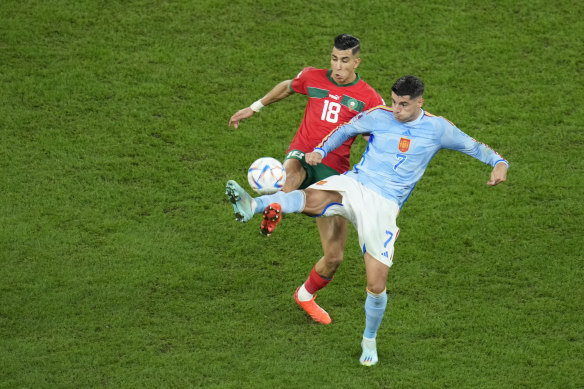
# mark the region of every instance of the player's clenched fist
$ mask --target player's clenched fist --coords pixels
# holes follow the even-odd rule
[[[321,154],[317,152],[312,152],[310,153],[306,153],[305,156],[305,160],[308,164],[313,166],[316,165],[321,162],[323,158]]]

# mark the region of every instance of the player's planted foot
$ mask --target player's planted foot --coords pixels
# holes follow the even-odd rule
[[[378,361],[378,357],[376,347],[376,340],[367,338],[364,337],[362,341],[362,354],[360,358],[361,365],[367,366],[371,366],[375,365]]]
[[[263,213],[263,218],[262,222],[260,226],[260,232],[265,235],[270,236],[275,229],[277,225],[280,221],[282,216],[281,207],[279,203],[273,203],[266,207]]]
[[[246,222],[250,220],[253,216],[253,198],[236,182],[232,180],[229,180],[226,185],[226,194],[229,199],[233,205],[236,220],[242,222]]]
[[[325,324],[330,324],[332,321],[328,313],[318,305],[315,301],[316,295],[309,301],[300,301],[298,297],[298,293],[299,287],[296,291],[294,295],[295,302],[304,310],[310,315],[312,319],[320,323]]]

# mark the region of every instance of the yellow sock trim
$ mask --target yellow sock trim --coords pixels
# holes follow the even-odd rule
[[[375,293],[371,292],[367,287],[366,289],[367,293],[371,294],[375,296],[376,296],[386,293],[387,289],[385,288],[382,292],[377,294],[378,293]]]

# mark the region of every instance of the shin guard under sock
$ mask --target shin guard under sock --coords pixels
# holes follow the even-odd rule
[[[367,297],[365,303],[365,310],[366,324],[363,336],[370,339],[375,339],[379,327],[382,321],[387,304],[387,294],[385,290],[379,294],[374,294],[367,290]]]
[[[287,193],[280,191],[274,194],[257,197],[255,199],[257,206],[253,213],[262,213],[266,207],[272,203],[279,203],[282,209],[282,213],[286,214],[289,213],[298,213],[302,212],[305,206],[305,196],[303,191],[299,190],[297,190]]]

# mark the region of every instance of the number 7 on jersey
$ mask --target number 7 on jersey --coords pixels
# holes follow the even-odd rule
[[[396,156],[398,159],[398,161],[393,167],[394,170],[398,170],[397,169],[400,165],[406,161],[407,157],[407,155],[403,154],[397,154]]]

